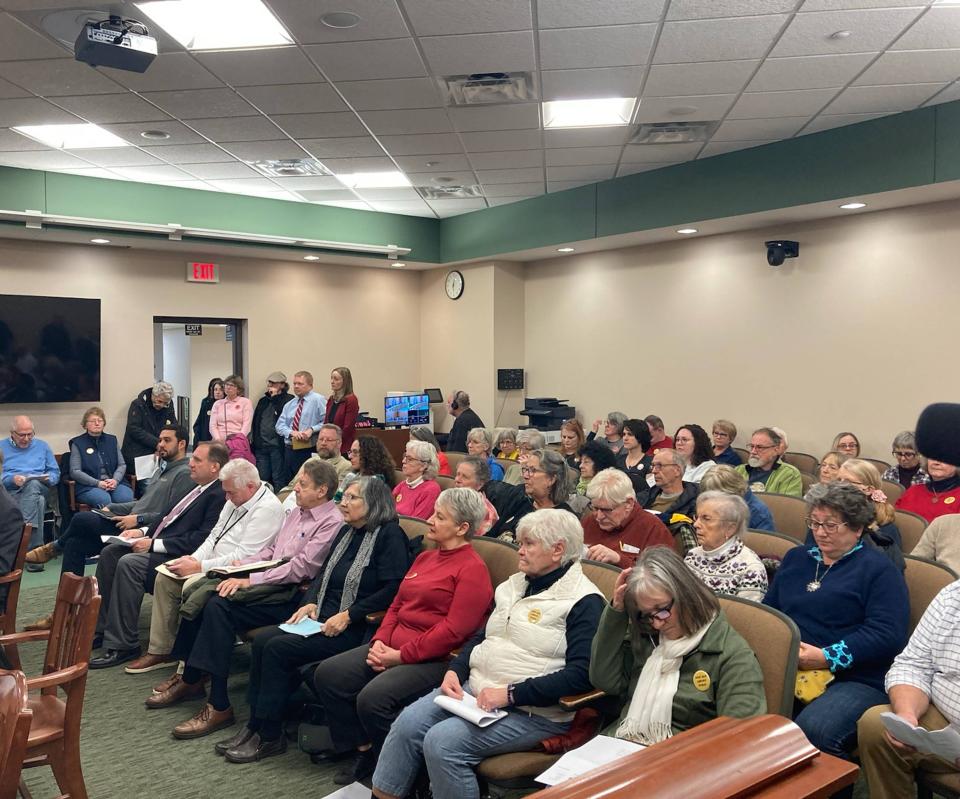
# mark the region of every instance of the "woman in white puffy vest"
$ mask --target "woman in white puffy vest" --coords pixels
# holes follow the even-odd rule
[[[520,571],[496,588],[494,609],[485,627],[472,638],[451,663],[440,688],[406,708],[394,722],[383,747],[373,779],[374,795],[383,799],[408,796],[425,761],[435,799],[478,799],[480,790],[472,768],[485,758],[496,754],[529,750],[543,740],[566,732],[574,715],[559,707],[559,697],[590,691],[589,672],[590,648],[605,602],[598,588],[583,574],[579,561],[583,548],[582,529],[577,517],[565,510],[543,509],[524,516],[517,527]],[[444,710],[432,701],[439,694],[460,699],[465,692],[474,696],[482,710],[504,709],[507,715],[483,729]]]

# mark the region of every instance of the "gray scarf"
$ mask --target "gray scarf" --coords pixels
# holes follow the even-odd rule
[[[368,565],[380,530],[380,526],[372,531],[365,531],[358,551],[346,575],[339,609],[341,613],[348,609],[356,599],[362,574]],[[344,554],[355,532],[351,531],[350,535],[344,535],[328,558],[324,570],[322,581],[317,595],[316,604],[318,608],[322,607],[332,572]]]

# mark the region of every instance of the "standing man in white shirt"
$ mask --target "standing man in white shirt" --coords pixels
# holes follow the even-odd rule
[[[295,397],[285,405],[276,423],[276,431],[284,442],[284,475],[280,485],[288,483],[314,451],[317,443],[317,432],[324,421],[326,406],[326,398],[321,394],[313,390],[313,375],[306,371],[299,371],[294,374],[292,388]]]

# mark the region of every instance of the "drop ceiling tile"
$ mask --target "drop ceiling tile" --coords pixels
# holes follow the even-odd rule
[[[652,171],[669,167],[683,162],[681,161],[672,162],[652,163],[648,162],[644,163],[624,163],[619,166],[616,177],[620,177]]]
[[[581,180],[596,181],[608,179],[613,177],[616,169],[616,163],[604,165],[556,166],[547,166],[547,179],[548,183],[565,180]]]
[[[700,154],[699,158],[701,159],[712,156],[760,146],[770,143],[770,140],[743,140],[739,141],[712,141],[705,146]]]
[[[636,66],[588,69],[554,70],[542,72],[542,100],[572,99],[605,97],[635,97],[639,93],[643,75],[643,67]]]
[[[928,83],[897,86],[862,86],[852,87],[846,90],[823,111],[826,113],[839,114],[896,112],[910,110],[920,106],[943,88],[943,84]]]
[[[887,7],[898,7],[915,6],[923,4],[926,0],[805,0],[800,12],[827,11],[845,9],[857,9]]]
[[[148,145],[155,146],[159,144],[166,145],[189,144],[199,143],[203,141],[202,137],[180,122],[168,121],[152,121],[148,124],[139,123],[106,124],[101,127],[135,145]],[[169,133],[169,138],[159,141],[146,139],[139,134],[146,130],[155,130]]]
[[[117,148],[109,148],[70,150],[71,154],[84,159],[100,167],[142,166],[162,164],[162,161],[135,147],[121,147]]]
[[[371,136],[357,136],[355,137],[336,137],[313,139],[298,139],[299,143],[313,154],[317,159],[377,156],[383,154],[383,150]]]
[[[422,200],[409,200],[405,201],[378,201],[373,203],[374,210],[384,213],[391,213],[415,216],[421,216],[433,218],[435,215],[431,208]]]
[[[289,140],[275,140],[271,141],[254,141],[231,143],[223,143],[223,147],[241,160],[246,161],[298,158],[308,157],[307,153],[295,143]]]
[[[771,58],[766,60],[762,65],[748,87],[748,91],[777,91],[841,87],[846,85],[877,55],[874,53],[849,53],[845,54],[799,57]]]
[[[58,104],[91,122],[99,124],[112,123],[168,121],[169,117],[165,111],[131,93],[119,94],[62,97],[55,100]]]
[[[417,36],[422,36],[527,30],[531,28],[532,22],[530,0],[498,0],[494,3],[484,0],[458,0],[454,3],[444,0],[404,0],[403,4]]]
[[[144,97],[162,108],[174,117],[181,119],[202,119],[218,117],[240,117],[257,114],[256,110],[231,89],[223,88],[161,92],[146,92]]]
[[[216,146],[209,144],[194,144],[192,145],[178,145],[143,148],[149,153],[174,164],[209,163],[233,161],[233,156]]]
[[[347,111],[347,107],[329,84],[309,83],[305,84],[269,85],[242,88],[238,90],[243,97],[265,114],[313,113],[318,112],[340,112]]]
[[[450,132],[440,134],[406,135],[387,135],[378,137],[388,152],[395,156],[403,155],[456,154],[464,152],[458,136]]]
[[[518,203],[524,200],[540,196],[546,192],[541,192],[535,194],[531,194],[515,196],[501,197],[487,197],[488,206],[493,207]]]
[[[456,171],[472,170],[471,163],[464,154],[439,154],[435,155],[395,156],[396,162],[403,171],[410,173],[441,173]]]
[[[932,8],[895,43],[891,49],[898,50],[919,50],[949,48],[960,48],[960,7],[955,7]]]
[[[11,83],[5,80],[0,79],[0,99],[21,98],[30,96],[30,93]],[[4,62],[0,62],[1,67]]]
[[[0,128],[0,152],[49,150],[50,148],[40,142],[8,129]]]
[[[593,147],[559,148],[546,150],[546,163],[548,167],[606,164],[615,164],[619,159],[622,147]]]
[[[98,68],[105,74],[129,88],[139,92],[217,88],[222,86],[222,82],[207,70],[189,54],[185,52],[164,52],[161,57],[157,58],[145,73],[137,73],[108,68]]]
[[[533,71],[536,67],[533,33],[529,31],[434,37],[423,37],[419,40],[432,73],[436,75],[457,75],[488,72]]]
[[[795,17],[771,53],[773,57],[882,51],[918,16],[922,9],[914,8],[892,8],[885,9],[845,10],[800,14]],[[831,34],[842,30],[849,30],[853,34],[845,38],[831,38]]]
[[[538,0],[538,21],[541,29],[558,28],[574,28],[595,25],[602,20],[605,25],[622,25],[636,23],[659,22],[666,0],[590,0],[589,4],[580,0]]]
[[[0,126],[9,127],[28,125],[51,124],[74,124],[82,121],[72,114],[59,108],[44,100],[36,98],[0,99]]]
[[[702,143],[688,143],[686,144],[627,145],[621,159],[623,163],[674,163],[694,159],[702,147]]]
[[[542,181],[537,182],[530,182],[506,184],[490,184],[484,187],[484,193],[488,198],[511,197],[527,197],[536,196],[544,193],[544,185]]]
[[[53,40],[39,34],[19,20],[10,15],[3,15],[0,27],[0,61],[13,61],[25,59],[69,58],[72,54],[64,47],[55,44]],[[4,1],[3,8],[9,8],[9,4]],[[32,5],[25,10],[31,10],[36,6]]]
[[[77,169],[57,169],[56,171],[64,174],[83,177],[90,177],[102,179],[123,180],[111,170],[105,168],[91,167]]]
[[[0,164],[30,169],[51,169],[82,168],[90,165],[86,162],[67,153],[59,150],[46,150],[42,151],[0,152]]]
[[[512,151],[499,151],[470,154],[469,159],[476,169],[516,168],[537,167],[543,166],[544,160],[543,152],[539,150],[514,150]]]
[[[342,183],[333,176],[312,176],[310,177],[297,177],[273,178],[273,182],[285,190],[299,192],[306,190],[317,191],[315,190],[333,191],[338,194],[350,195],[339,198],[346,199],[355,198],[349,189],[345,189]],[[330,197],[331,200],[339,197]]]
[[[272,180],[262,177],[256,178],[240,179],[212,180],[208,181],[211,185],[220,190],[234,193],[241,193],[252,190],[265,191],[283,191]]]
[[[340,112],[338,113],[301,114],[279,114],[271,117],[288,135],[297,138],[315,138],[359,136],[367,132],[355,114],[351,112]]]
[[[804,135],[867,121],[878,118],[886,114],[870,113],[872,114],[845,114],[831,115],[823,114],[817,117],[813,120],[801,131],[799,135]]]
[[[191,180],[192,176],[172,166],[161,165],[163,166],[143,166],[119,167],[115,169],[118,174],[128,179],[145,182],[170,182]]]
[[[410,33],[394,0],[270,0],[270,6],[294,37],[301,43],[326,43],[408,37]],[[353,28],[331,28],[320,22],[323,14],[337,11],[344,11],[353,13],[360,17],[359,23]]]
[[[449,114],[455,128],[461,131],[517,130],[521,129],[540,128],[540,105],[535,102],[525,104],[508,104],[496,106],[457,108],[449,109]]]
[[[360,111],[442,107],[441,97],[435,83],[429,78],[411,78],[407,79],[355,81],[339,82],[336,87],[346,98],[348,103],[355,109]]]
[[[371,111],[363,113],[363,118],[366,123],[375,134],[391,135],[429,133],[446,133],[452,130],[450,122],[444,110],[440,109],[423,109],[419,110],[401,110]]]
[[[336,189],[302,189],[296,192],[300,197],[309,202],[323,201],[328,202],[340,201],[357,202],[356,194],[355,196],[352,191],[342,188]]]
[[[477,175],[472,170],[468,169],[459,171],[429,172],[411,172],[405,173],[413,186],[424,186],[439,187],[459,185],[474,185],[478,183]]]
[[[308,45],[304,48],[307,53],[321,68],[330,81],[340,81],[418,77],[426,75],[426,71],[413,40],[408,38],[383,41],[367,41]]]
[[[336,201],[313,201],[317,204],[334,207],[339,207],[358,210],[372,211],[373,210],[371,205],[363,201],[357,200],[338,200]]]
[[[724,116],[737,98],[736,94],[717,95],[646,98],[641,102],[633,121],[639,123],[670,122],[689,120],[717,120]]]
[[[793,12],[797,5],[796,0],[710,0],[706,3],[701,0],[672,0],[667,16],[667,20],[684,20],[708,18],[717,18],[786,13]]]
[[[299,48],[291,46],[262,49],[251,49],[201,53],[195,54],[198,61],[225,83],[234,86],[253,86],[269,84],[296,84],[325,81],[313,64]]]
[[[477,174],[483,184],[515,183],[541,181],[544,179],[544,171],[542,167],[534,168],[508,169],[486,170],[478,170]]]
[[[480,210],[487,207],[485,201],[481,199],[471,200],[440,200],[432,201],[428,204],[439,217],[444,218],[455,216],[475,210]]]
[[[37,95],[53,97],[59,96],[100,94],[126,92],[125,88],[100,74],[86,64],[70,59],[59,58],[11,62],[0,62],[0,76]]]
[[[541,68],[545,70],[640,65],[647,64],[657,29],[655,24],[632,25],[544,30],[539,33]]]
[[[890,51],[883,54],[855,81],[855,85],[880,85],[918,83],[948,82],[960,77],[960,48],[951,50],[903,51]]]
[[[547,183],[547,189],[549,193],[554,193],[593,184],[596,181],[588,180],[560,180],[558,181],[551,181]]]
[[[614,126],[605,128],[550,130],[544,131],[544,140],[546,148],[561,147],[611,146],[624,144],[634,129],[627,126]]]
[[[393,201],[416,200],[421,199],[419,194],[411,187],[402,188],[397,187],[393,188],[382,188],[360,189],[355,190],[358,195],[364,200],[369,202],[378,201]]]
[[[462,133],[461,137],[468,153],[521,149],[539,149],[541,145],[541,131],[531,129],[529,130],[472,132]]]
[[[735,60],[730,61],[675,64],[660,64],[651,66],[644,89],[644,98],[668,96],[737,93],[741,91],[760,62],[759,60]]]
[[[236,161],[227,163],[192,164],[184,165],[183,170],[202,180],[219,180],[249,178],[255,178],[260,174],[245,164]]]
[[[951,102],[960,99],[960,84],[954,84],[947,87],[924,104],[925,106],[934,105],[946,102]]]
[[[658,64],[751,59],[764,56],[787,19],[786,15],[767,15],[720,19],[668,22],[664,24],[654,57],[653,62]]]
[[[826,105],[837,93],[837,89],[812,89],[795,91],[744,93],[729,114],[729,119],[759,119],[795,115],[813,115]]]
[[[189,121],[189,126],[205,137],[215,142],[257,141],[275,139],[283,135],[276,125],[263,116],[251,116],[216,119],[193,119]]]
[[[810,117],[802,117],[781,117],[765,119],[729,120],[722,123],[711,139],[712,142],[721,142],[749,140],[772,140],[789,138],[795,135],[804,125]]]
[[[382,155],[378,156],[351,158],[334,158],[324,159],[323,164],[333,172],[339,174],[358,172],[371,172],[392,171],[396,170],[396,166],[390,158]]]

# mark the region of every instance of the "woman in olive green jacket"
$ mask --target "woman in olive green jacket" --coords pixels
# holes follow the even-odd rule
[[[718,716],[745,718],[766,713],[762,673],[754,652],[726,619],[716,598],[688,569],[676,554],[663,546],[645,549],[632,569],[625,569],[618,579],[611,604],[606,607],[592,645],[590,683],[609,694],[623,697],[624,707],[619,719],[604,733],[650,745]]]

